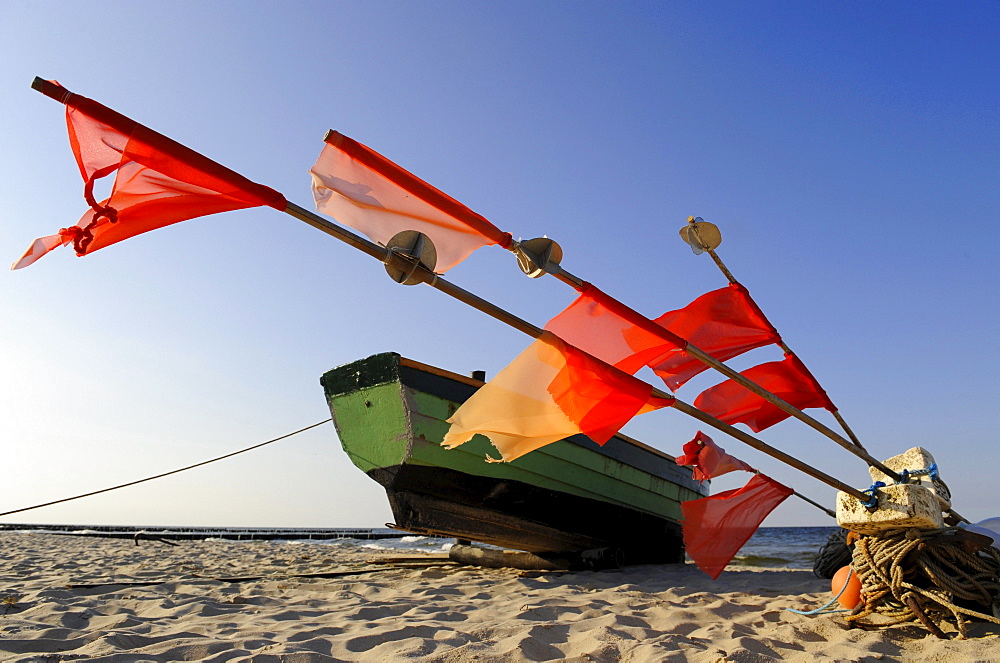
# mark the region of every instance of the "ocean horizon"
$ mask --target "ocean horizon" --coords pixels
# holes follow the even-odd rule
[[[108,525],[0,523],[0,531],[45,533],[57,536],[87,536],[141,540],[169,540],[173,541],[218,539],[241,541],[269,541],[279,545],[305,542],[351,548],[406,553],[445,553],[455,543],[455,539],[412,534],[389,528],[282,528],[232,527],[134,526]],[[761,527],[747,542],[732,561],[734,565],[763,568],[811,569],[817,552],[837,528],[830,526],[808,527]]]

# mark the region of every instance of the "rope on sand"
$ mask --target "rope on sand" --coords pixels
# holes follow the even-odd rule
[[[941,625],[953,622],[961,639],[966,638],[967,617],[1000,624],[1000,553],[989,538],[955,527],[936,530],[903,529],[859,536],[855,544],[852,565],[861,582],[863,601],[847,619],[850,624],[862,627],[883,627],[917,621],[938,638],[946,638]]]

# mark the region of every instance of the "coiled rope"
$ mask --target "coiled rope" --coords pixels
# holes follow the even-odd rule
[[[813,572],[816,577],[830,580],[834,578],[839,569],[851,563],[852,557],[852,549],[847,542],[848,530],[839,527],[830,534],[826,543],[821,547],[814,561]]]
[[[862,627],[885,627],[917,621],[938,638],[947,638],[941,626],[952,622],[961,639],[966,637],[968,617],[1000,624],[1000,553],[989,538],[958,528],[950,527],[936,530],[890,530],[874,535],[860,535],[854,546],[852,566],[861,581],[863,601],[847,619],[850,624]]]
[[[218,457],[157,475],[107,488],[53,501],[0,513],[0,517],[53,505],[104,493],[175,474],[244,453],[293,436],[332,421],[330,418],[282,436]]]

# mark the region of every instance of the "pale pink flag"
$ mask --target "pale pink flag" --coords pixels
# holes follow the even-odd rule
[[[505,248],[511,246],[512,238],[480,215],[366,146],[336,132],[330,132],[322,151],[311,170],[314,201],[319,211],[363,233],[373,241],[386,245],[393,236],[404,230],[414,230],[426,234],[434,244],[437,256],[435,272],[442,273],[456,265],[481,246],[498,244]]]

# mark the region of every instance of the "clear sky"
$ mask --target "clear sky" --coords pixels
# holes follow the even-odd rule
[[[725,234],[719,253],[826,389],[866,446],[881,459],[921,444],[934,453],[960,512],[974,521],[1000,514],[996,490],[1000,456],[996,420],[1000,355],[1000,304],[996,284],[1000,222],[1000,5],[994,2],[49,2],[0,2],[0,256],[13,263],[33,239],[75,223],[85,209],[81,180],[68,147],[63,107],[28,87],[36,74],[99,101],[310,207],[308,171],[331,127],[371,146],[519,237],[550,236],[563,245],[565,267],[652,317],[726,283],[708,256],[694,256],[676,234],[690,214],[715,222]],[[531,340],[425,286],[405,287],[391,283],[378,262],[277,211],[263,208],[193,219],[78,258],[65,248],[0,279],[0,386],[1,512],[141,478],[227,453],[328,418],[319,378],[332,367],[385,350],[462,373],[482,368],[493,376]],[[111,494],[0,519],[4,522],[262,526],[379,526],[392,519],[382,489],[349,464],[330,424],[235,459]],[[540,325],[571,303],[574,292],[553,279],[527,280],[507,252],[488,246],[449,273],[449,279]],[[861,489],[871,483],[863,463],[793,419],[762,433],[763,439]],[[674,455],[698,429],[697,422],[669,409],[635,419],[625,431]],[[716,442],[780,481],[832,507],[833,490],[718,433]],[[766,521],[767,525],[833,524],[827,516],[792,497]],[[733,361],[738,369],[781,357],[773,346]],[[721,378],[707,373],[678,392],[686,402]],[[746,478],[727,476],[712,488],[733,488]]]

